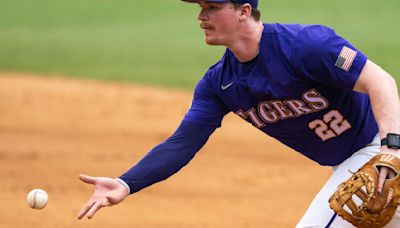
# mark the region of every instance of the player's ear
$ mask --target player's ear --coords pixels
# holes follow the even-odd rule
[[[251,13],[252,7],[249,3],[246,3],[240,6],[240,12],[239,21],[243,21],[250,17],[251,17]]]

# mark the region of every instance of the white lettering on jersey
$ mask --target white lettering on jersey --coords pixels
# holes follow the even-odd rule
[[[284,100],[277,100],[263,101],[258,104],[257,108],[252,108],[246,111],[241,109],[235,112],[236,114],[244,119],[250,119],[254,126],[258,128],[263,128],[269,123],[274,123],[278,121],[286,119],[299,117],[310,113],[319,111],[325,109],[329,106],[328,100],[321,95],[316,89],[312,89],[303,93],[302,96],[303,100],[292,99]]]

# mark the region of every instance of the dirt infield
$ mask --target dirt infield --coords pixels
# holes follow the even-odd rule
[[[122,84],[65,79],[3,73],[0,80],[0,227],[86,227],[193,228],[294,227],[313,197],[329,175],[329,169],[320,167],[268,137],[234,115],[228,115],[223,122],[223,127],[217,130],[207,144],[185,168],[168,180],[150,187],[128,198],[121,205],[103,209],[91,220],[77,220],[76,215],[94,190],[77,179],[80,172],[89,175],[116,177],[136,163],[147,151],[170,135],[176,128],[191,102],[191,92]],[[49,203],[44,210],[31,210],[26,203],[26,195],[33,188],[44,188],[49,194]],[[293,172],[294,167],[301,172]]]

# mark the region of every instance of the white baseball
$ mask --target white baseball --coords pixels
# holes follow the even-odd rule
[[[29,206],[34,209],[43,209],[46,205],[48,201],[48,195],[44,190],[40,189],[32,189],[34,190],[30,191],[27,197],[27,201]]]

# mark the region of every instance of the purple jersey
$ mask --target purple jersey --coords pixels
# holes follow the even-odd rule
[[[264,29],[261,40],[259,55],[251,62],[242,63],[227,49],[220,61],[210,68],[197,85],[192,105],[183,121],[219,126],[225,114],[232,111],[265,133],[322,165],[337,165],[347,158],[356,151],[368,144],[378,132],[378,127],[372,113],[368,96],[363,94],[352,91],[363,67],[367,61],[367,57],[331,29],[323,26],[316,25],[264,24]]]

